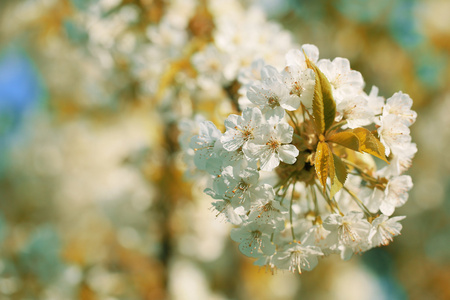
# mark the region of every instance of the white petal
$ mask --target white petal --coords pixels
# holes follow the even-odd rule
[[[293,131],[293,127],[292,127],[287,123],[283,122],[283,123],[278,124],[275,130],[276,134],[276,135],[279,139],[280,142],[284,144],[289,143],[292,141]]]
[[[280,77],[280,75],[277,69],[272,66],[268,65],[267,65],[263,67],[261,71],[261,80],[272,79],[279,79]]]
[[[291,164],[295,163],[297,157],[299,153],[299,150],[293,145],[283,145],[279,147],[278,152],[280,160],[286,163]]]
[[[222,145],[223,143],[223,148],[227,150],[228,151],[234,151],[238,149],[243,145],[245,141],[240,131],[231,129],[225,132],[221,139]]]
[[[230,114],[224,122],[225,127],[228,129],[234,129],[237,124],[238,124],[238,120],[240,117],[241,116],[234,114]]]
[[[394,213],[395,209],[394,205],[391,204],[391,203],[384,201],[383,201],[380,206],[380,211],[387,216],[391,216]]]
[[[261,166],[261,170],[266,171],[271,171],[275,168],[280,164],[280,161],[276,153],[269,153],[271,154],[260,158]]]
[[[318,61],[319,55],[319,50],[316,45],[310,44],[303,44],[302,47],[302,49],[308,57],[313,63],[316,63]]]
[[[300,98],[296,95],[287,95],[286,97],[282,99],[282,102],[281,107],[289,111],[294,111],[298,109],[300,105]]]

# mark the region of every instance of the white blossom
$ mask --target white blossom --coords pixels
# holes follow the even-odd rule
[[[274,266],[280,269],[284,269],[301,274],[303,269],[304,270],[310,271],[317,265],[318,261],[318,256],[322,256],[323,254],[319,247],[313,246],[304,246],[300,244],[288,244],[275,254],[273,260]]]
[[[336,109],[339,114],[337,121],[346,120],[348,128],[355,128],[364,126],[372,123],[374,114],[369,105],[367,100],[364,96],[360,95],[355,95],[350,97],[346,97],[341,101],[337,105]]]
[[[262,124],[262,115],[261,111],[257,108],[248,108],[243,111],[242,116],[230,115],[225,121],[226,132],[224,134],[221,138],[222,143],[224,148],[229,151],[234,151],[240,148],[245,146],[247,142],[255,138],[255,134],[257,136],[262,134],[262,131],[267,130],[268,124]]]
[[[312,102],[314,93],[315,81],[315,75],[312,69],[303,69],[298,66],[294,65],[295,66],[287,66],[282,72],[284,84],[287,86],[290,94],[293,98],[298,98],[299,103],[303,103],[304,106],[308,108],[312,107]]]
[[[383,112],[383,116],[386,116],[390,114],[396,115],[407,127],[411,126],[415,121],[417,116],[417,112],[410,110],[413,102],[409,95],[405,94],[401,92],[396,92],[392,97],[388,98],[384,107]]]
[[[299,107],[300,103],[299,97],[295,95],[291,95],[288,88],[282,81],[281,75],[277,72],[275,76],[265,80],[259,85],[255,85],[250,87],[247,93],[247,96],[249,100],[260,108],[263,113],[270,115],[278,115],[281,119],[284,115],[284,110],[293,111]]]
[[[330,231],[326,230],[323,226],[323,224],[315,224],[307,230],[301,239],[302,244],[311,245],[315,245],[319,247],[325,255],[329,254],[333,251],[329,248],[333,245],[328,238]]]
[[[275,246],[270,240],[270,236],[274,229],[270,225],[264,224],[260,224],[253,222],[244,224],[241,228],[235,228],[231,230],[231,239],[237,242],[240,242],[239,248],[244,255],[256,257],[260,256],[260,250],[264,255],[269,256],[275,253]]]
[[[385,190],[385,197],[381,199],[380,210],[382,213],[388,216],[392,215],[396,207],[399,207],[405,204],[408,198],[408,192],[412,187],[413,185],[411,177],[407,175],[402,175],[397,177],[391,178],[388,183]]]
[[[308,68],[306,61],[306,57],[312,62],[317,63],[319,56],[319,49],[315,45],[309,44],[305,44],[301,46],[301,49],[292,49],[288,51],[285,57],[287,67],[288,66],[293,66],[297,67],[303,71]]]
[[[377,130],[381,141],[385,148],[385,153],[387,157],[391,152],[395,154],[401,153],[402,149],[406,146],[411,142],[410,130],[397,115],[390,114],[381,117],[381,125]]]
[[[395,94],[385,102],[383,97],[378,95],[378,88],[373,85],[369,95],[363,91],[364,81],[360,73],[351,69],[348,59],[340,58],[319,60],[319,51],[314,45],[303,45],[302,49],[289,51],[285,56],[286,62],[284,68],[267,64],[265,59],[256,57],[243,68],[247,47],[232,61],[223,63],[233,66],[241,64],[238,81],[241,85],[239,95],[242,113],[229,115],[225,121],[225,134],[221,133],[211,122],[200,123],[199,133],[191,139],[190,148],[196,149],[194,159],[199,168],[208,171],[212,176],[212,184],[204,191],[214,199],[213,206],[219,216],[238,227],[231,231],[231,238],[239,243],[239,249],[243,254],[256,258],[256,265],[265,266],[271,270],[282,269],[300,273],[315,267],[319,256],[337,254],[346,261],[354,254],[366,251],[373,247],[388,244],[401,230],[400,220],[404,217],[390,217],[397,208],[405,204],[412,185],[411,177],[401,174],[409,168],[417,147],[411,140],[409,127],[415,120],[416,114],[411,108],[412,101],[409,96],[400,92]],[[327,139],[336,132],[343,132],[357,128],[364,128],[383,144],[389,164],[379,167],[367,149],[375,152],[373,141],[367,140],[360,150],[368,153],[348,150],[344,156],[339,148],[331,144],[332,155],[341,157],[348,174],[343,188],[328,200],[328,188],[332,181],[327,179],[325,188],[326,194],[311,185],[318,180],[313,162],[318,140],[328,143]],[[315,92],[316,74],[310,65],[314,63],[330,82],[336,107],[333,129],[319,136],[311,115],[311,103]],[[222,19],[229,27],[221,29],[217,46],[223,53],[231,53],[247,36],[249,28],[241,32],[227,32],[236,26]],[[261,16],[256,13],[249,16],[257,24]],[[252,36],[247,43],[258,43]]]
[[[214,154],[217,149],[216,142],[221,138],[222,134],[212,122],[208,121],[204,121],[199,124],[199,135],[194,136],[191,140],[190,146],[195,152],[194,161],[196,166],[201,170],[207,170],[207,165],[208,161],[212,158]]]
[[[327,77],[331,85],[334,92],[334,97],[338,105],[342,98],[347,95],[360,94],[365,84],[362,75],[357,71],[351,70],[350,63],[347,59],[338,57],[331,61],[327,59],[322,59],[318,61],[317,65],[325,76]]]
[[[378,96],[379,89],[375,86],[372,86],[371,90],[368,96],[367,95],[368,104],[370,108],[374,115],[379,115],[382,113],[384,105],[385,105],[385,101],[384,97]]]
[[[273,194],[266,199],[262,199],[253,205],[250,211],[248,218],[249,221],[254,222],[258,224],[270,224],[275,230],[280,231],[284,229],[285,225],[284,215],[288,210],[280,205],[279,201],[273,199]]]
[[[364,217],[363,213],[353,211],[343,216],[336,214],[331,214],[325,219],[323,225],[326,230],[330,231],[329,238],[329,242],[331,243],[335,242],[336,247],[341,250],[341,257],[346,260],[350,258],[353,253],[358,253],[367,250],[370,245],[368,239],[368,235],[370,228],[370,224]]]
[[[388,245],[389,243],[393,241],[393,237],[399,235],[402,228],[402,225],[398,222],[405,218],[405,216],[402,216],[390,218],[385,215],[381,215],[373,220],[371,229],[369,234],[369,238],[371,241],[373,246],[379,246],[383,245],[384,246]]]
[[[280,161],[290,164],[294,163],[300,151],[292,144],[287,144],[292,141],[293,129],[288,123],[280,123],[274,128],[248,143],[248,145],[244,152],[249,158],[251,160],[259,160],[261,169],[269,172],[279,165]]]
[[[411,167],[412,163],[412,159],[417,152],[417,145],[414,143],[408,143],[404,144],[400,151],[396,151],[396,153],[392,153],[390,163],[389,165],[379,171],[386,176],[396,176],[400,175]]]

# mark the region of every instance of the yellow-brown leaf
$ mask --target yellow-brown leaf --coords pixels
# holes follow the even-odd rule
[[[315,155],[315,168],[317,176],[323,187],[327,186],[326,185],[326,180],[328,176],[328,157],[329,159],[327,146],[325,142],[319,142],[317,146],[317,147]]]
[[[347,170],[345,165],[339,157],[334,154],[333,153],[334,161],[335,171],[337,179],[343,184],[345,183],[347,176]]]
[[[326,181],[328,176],[332,177],[332,182],[334,182],[335,175],[335,171],[333,158],[331,150],[326,142],[319,142],[317,146],[315,157],[315,168],[317,176],[323,187],[324,193],[326,190]]]
[[[327,140],[334,143],[341,145],[355,151],[360,151],[360,141],[357,135],[354,133],[350,131],[344,131],[342,132],[336,133],[330,136]]]
[[[335,178],[335,179],[333,184],[331,185],[330,190],[330,199],[332,199],[337,192],[342,189],[343,185],[338,179],[336,175]]]
[[[333,155],[334,164],[335,170],[335,177],[334,181],[331,186],[330,191],[330,199],[332,199],[337,192],[341,189],[345,183],[347,176],[347,170],[344,164],[339,157],[334,154]]]
[[[333,97],[332,92],[331,85],[329,81],[326,77],[320,70],[317,66],[306,57],[306,62],[308,67],[314,71],[315,75],[315,85],[313,101],[313,114],[314,120],[318,133],[323,133],[332,126],[336,115],[336,104]]]
[[[385,155],[385,148],[381,142],[368,130],[364,128],[357,128],[352,130],[352,132],[356,134],[358,137],[360,141],[360,147],[361,151],[368,153],[385,161],[389,163]]]

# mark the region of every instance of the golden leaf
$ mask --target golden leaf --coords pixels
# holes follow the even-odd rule
[[[331,180],[331,184],[333,184],[336,176],[335,167],[334,159],[333,154],[328,144],[326,144],[327,146],[329,158],[328,167],[329,176]]]
[[[368,153],[385,161],[389,163],[385,155],[385,148],[381,142],[368,130],[364,128],[357,128],[352,130],[358,137],[358,138],[360,142],[360,147],[361,151]]]
[[[330,192],[330,199],[332,199],[337,192],[342,189],[343,185],[338,179],[335,175],[334,183],[331,185]]]
[[[331,85],[326,77],[314,63],[310,61],[305,53],[307,67],[314,71],[315,75],[315,84],[313,102],[313,114],[316,127],[319,133],[325,133],[326,130],[330,128],[334,121],[336,114],[336,105],[332,93]]]
[[[330,191],[330,199],[332,199],[337,192],[341,189],[345,183],[347,176],[347,171],[346,167],[339,157],[334,154],[333,155],[334,164],[335,170],[335,177],[334,181],[331,186]]]
[[[334,159],[334,163],[336,175],[337,179],[343,184],[344,184],[347,178],[347,170],[345,165],[339,157],[334,154],[333,155]]]
[[[327,140],[331,142],[335,143],[348,148],[355,151],[360,151],[360,141],[357,135],[354,133],[350,131],[344,131],[342,132],[336,133],[330,136]]]
[[[315,167],[316,173],[323,187],[324,194],[326,191],[326,182],[328,175],[332,180],[333,184],[335,177],[335,170],[333,158],[331,150],[326,142],[321,142],[318,143],[315,156]]]

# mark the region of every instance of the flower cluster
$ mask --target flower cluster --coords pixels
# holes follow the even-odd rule
[[[239,103],[240,114],[230,114],[224,123],[224,132],[220,131],[212,121],[199,121],[199,132],[190,141],[196,167],[209,173],[212,178],[210,187],[204,191],[214,199],[213,206],[217,214],[236,226],[231,232],[231,238],[238,243],[242,254],[257,258],[256,265],[299,272],[312,269],[317,265],[319,257],[335,253],[340,254],[342,259],[348,259],[353,255],[381,245],[387,245],[401,230],[400,217],[392,217],[395,210],[407,201],[412,182],[410,176],[401,174],[411,166],[411,160],[417,150],[416,145],[412,143],[409,128],[416,120],[416,113],[411,110],[412,99],[400,91],[387,100],[378,95],[378,88],[373,86],[369,94],[364,92],[364,80],[360,73],[351,69],[349,61],[345,58],[319,59],[319,51],[315,45],[303,45],[300,50],[290,50],[286,55],[286,65],[281,71],[259,60],[252,65],[259,71],[239,78],[241,86],[247,93]]]

